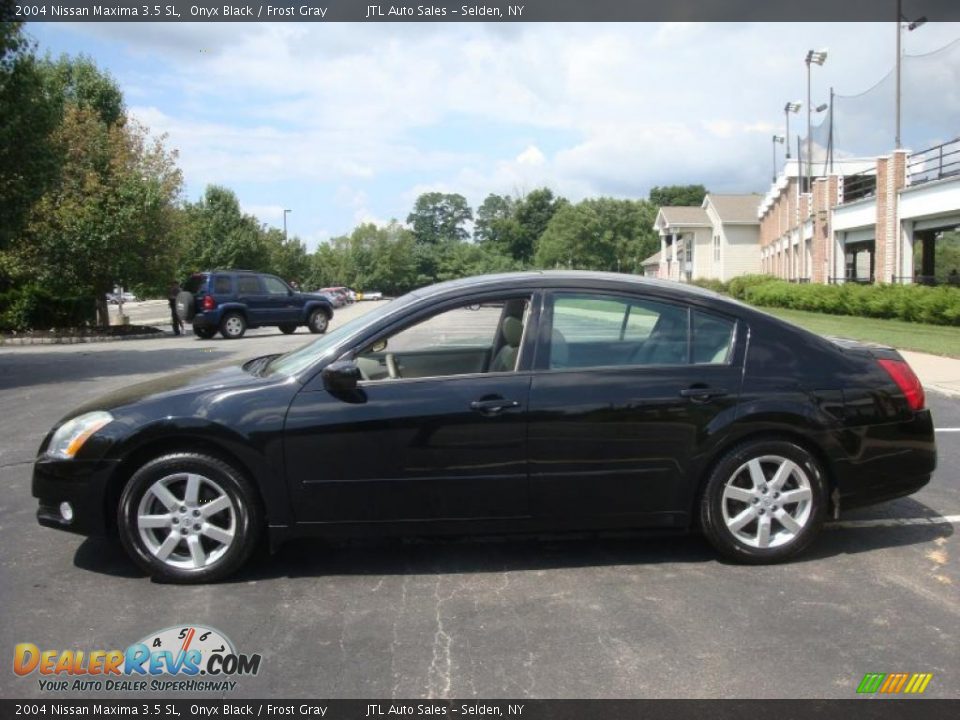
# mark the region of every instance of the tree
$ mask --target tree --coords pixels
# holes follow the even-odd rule
[[[417,199],[413,210],[408,216],[407,221],[411,226],[417,243],[429,245],[452,241],[457,242],[466,240],[469,236],[464,226],[473,219],[473,214],[463,195],[431,192],[420,195]]]
[[[703,185],[672,185],[670,186],[656,186],[651,189],[648,197],[650,202],[658,208],[665,206],[700,206],[708,192]]]
[[[646,201],[621,200],[609,198],[598,198],[583,201],[575,205],[563,205],[556,211],[541,238],[536,257],[537,265],[548,268],[561,267],[580,269],[631,272],[639,271],[639,262],[652,252],[655,240],[652,236],[652,206]]]
[[[415,242],[412,233],[395,222],[383,227],[370,223],[360,225],[348,236],[340,236],[320,245],[312,258],[314,268],[309,283],[314,287],[345,285],[360,290],[377,290],[391,294],[399,294],[413,288],[416,282]]]
[[[234,268],[268,272],[272,270],[271,251],[257,218],[242,213],[237,197],[233,191],[217,185],[210,185],[206,189],[203,197],[195,203],[185,205],[185,253],[181,275],[201,269]]]
[[[122,92],[114,79],[106,72],[98,68],[92,59],[83,55],[75,57],[63,55],[57,60],[46,59],[40,66],[50,93],[68,105],[91,110],[96,113],[102,123],[108,126],[126,121],[125,108]]]
[[[566,205],[567,201],[562,198],[555,197],[549,188],[541,188],[531,192],[517,202],[515,216],[520,226],[520,234],[513,246],[509,248],[509,253],[513,258],[525,262],[531,261],[535,254],[537,244],[557,210]]]
[[[0,0],[0,109],[0,252],[21,235],[30,209],[54,183],[59,172],[60,156],[51,136],[61,118],[62,104],[44,81],[44,76],[33,53],[33,45],[22,33],[22,23],[10,21],[13,5],[7,0]]]
[[[175,203],[183,180],[175,164],[175,154],[166,151],[161,140],[151,140],[145,128],[133,122],[105,125],[93,109],[69,105],[53,138],[66,157],[58,182],[34,205],[19,252],[31,262],[37,277],[50,287],[66,293],[83,292],[97,297],[99,322],[108,324],[104,295],[111,290],[115,282],[156,284],[169,275],[171,260],[175,252]]]
[[[509,254],[512,247],[518,242],[518,238],[522,230],[515,216],[516,204],[512,197],[490,194],[477,210],[474,232],[474,240],[481,245],[491,247],[504,254]]]

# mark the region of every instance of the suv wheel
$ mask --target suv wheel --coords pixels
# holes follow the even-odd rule
[[[226,313],[222,319],[220,325],[220,331],[224,338],[229,339],[238,339],[243,336],[247,328],[246,320],[242,314],[236,312]]]
[[[280,331],[285,334],[292,334],[296,332],[298,326],[295,324],[280,324],[279,327]]]
[[[195,325],[193,327],[193,333],[198,337],[202,339],[212,339],[216,332],[215,328],[205,327],[199,327]]]
[[[326,330],[328,325],[329,319],[326,313],[321,309],[316,309],[310,314],[308,326],[311,333],[320,334],[324,333]]]
[[[118,527],[123,547],[137,563],[156,580],[177,583],[209,582],[219,580],[234,572],[248,559],[256,544],[260,532],[261,512],[255,490],[244,476],[225,462],[203,454],[184,452],[165,455],[147,463],[134,474],[122,493],[118,509]]]

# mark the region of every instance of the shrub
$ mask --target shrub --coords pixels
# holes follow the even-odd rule
[[[95,321],[95,298],[87,296],[64,297],[57,295],[42,287],[34,285],[28,285],[0,293],[0,331],[24,331],[87,326]]]
[[[727,285],[727,291],[733,297],[742,300],[746,299],[746,295],[747,289],[756,286],[765,284],[777,280],[773,276],[760,274],[749,274],[733,278]]]
[[[832,314],[894,319],[940,325],[960,325],[960,289],[945,286],[933,287],[914,285],[861,285],[850,283],[839,285],[797,284],[767,278],[765,282],[749,282],[742,286],[743,299],[757,306],[776,307]],[[734,285],[739,278],[730,283],[730,293],[735,294]]]
[[[719,280],[713,279],[696,279],[689,282],[689,284],[720,293],[727,293],[728,289],[727,284]]]

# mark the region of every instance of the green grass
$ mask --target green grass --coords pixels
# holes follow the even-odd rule
[[[960,328],[953,326],[944,326],[914,323],[897,320],[832,315],[787,309],[762,307],[757,309],[796,324],[820,335],[839,336],[889,345],[899,349],[911,350],[945,356],[960,357]]]

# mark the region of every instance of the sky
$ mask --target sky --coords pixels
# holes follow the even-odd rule
[[[813,105],[828,101],[830,86],[843,96],[857,95],[879,82],[895,64],[894,23],[627,24],[291,23],[40,23],[26,26],[42,53],[86,54],[117,80],[130,113],[179,152],[186,199],[197,200],[209,183],[233,188],[245,211],[278,228],[288,207],[288,230],[311,248],[364,222],[404,221],[418,195],[426,191],[459,192],[476,208],[489,193],[518,195],[543,186],[574,201],[598,195],[642,199],[654,185],[701,183],[716,193],[767,192],[773,168],[772,134],[784,132],[784,103],[806,99],[806,51],[828,47],[828,61],[813,71]],[[935,122],[917,142],[944,141],[960,135],[960,66],[946,73],[911,73],[910,98],[935,105]],[[903,37],[907,55],[927,54],[960,38],[960,23],[929,23]],[[791,135],[805,130],[806,110],[791,118]],[[893,96],[878,105],[892,125]]]

